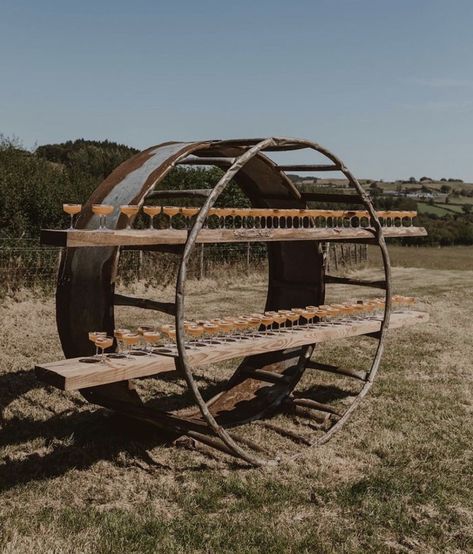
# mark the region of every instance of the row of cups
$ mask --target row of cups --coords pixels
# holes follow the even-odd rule
[[[363,316],[377,311],[384,310],[385,301],[382,297],[363,301],[355,301],[329,305],[311,306],[259,313],[229,317],[215,318],[208,320],[184,321],[184,329],[187,340],[185,345],[190,348],[197,347],[203,344],[213,344],[217,341],[241,340],[246,336],[252,336],[277,332],[295,331],[312,327],[314,319],[322,322],[333,319],[344,319]],[[97,349],[94,359],[106,363],[105,349],[110,348],[113,344],[115,338],[117,342],[117,353],[107,355],[113,357],[128,357],[132,355],[151,354],[156,346],[166,347],[173,346],[176,336],[176,329],[174,325],[166,324],[158,327],[141,326],[134,332],[124,328],[114,330],[114,337],[109,336],[104,332],[89,332],[89,339],[95,344]],[[395,295],[392,298],[394,306],[415,304],[415,298]],[[97,353],[100,348],[101,356]],[[263,326],[263,332],[259,331]]]
[[[208,217],[215,217],[219,227],[224,228],[229,221],[235,227],[238,217],[240,226],[245,227],[249,224],[256,226],[267,226],[270,219],[272,226],[278,226],[283,222],[284,227],[294,227],[296,220],[299,227],[304,226],[304,221],[308,218],[312,220],[321,219],[326,223],[330,220],[331,225],[335,226],[346,222],[350,224],[355,217],[361,225],[363,220],[369,223],[370,216],[367,211],[359,210],[348,211],[344,210],[290,209],[250,209],[228,208],[211,208],[208,213]],[[144,205],[143,212],[150,218],[149,225],[150,230],[154,228],[153,219],[161,213],[167,217],[169,228],[173,228],[173,217],[179,215],[183,217],[187,228],[192,220],[199,212],[201,208],[168,206],[151,206]],[[397,212],[387,211],[376,213],[388,226],[397,222],[401,224],[407,219],[412,223],[412,219],[416,216],[416,212],[401,211]],[[92,204],[92,212],[99,217],[99,229],[106,229],[106,217],[112,215],[115,209],[113,205],[105,204]],[[140,207],[136,205],[120,205],[120,212],[127,217],[127,229],[131,229],[131,218],[136,216],[140,212]],[[63,209],[71,217],[69,229],[73,229],[74,217],[82,211],[82,204],[63,204]]]

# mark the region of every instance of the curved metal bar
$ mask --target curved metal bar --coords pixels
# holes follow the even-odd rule
[[[262,465],[266,462],[250,454],[239,446],[231,437],[217,422],[207,406],[194,379],[189,364],[184,343],[184,326],[183,322],[185,294],[185,284],[187,276],[187,265],[198,235],[203,226],[209,211],[221,193],[236,174],[244,165],[261,151],[262,147],[273,144],[273,139],[266,139],[253,147],[239,157],[227,171],[217,184],[201,208],[187,239],[182,257],[177,280],[176,289],[176,341],[179,354],[179,363],[187,383],[202,414],[209,426],[230,449],[247,462],[256,465]]]
[[[209,210],[213,205],[220,194],[243,166],[265,149],[290,147],[296,145],[312,149],[324,155],[338,166],[340,171],[346,176],[349,182],[357,191],[372,219],[374,225],[375,237],[382,252],[386,284],[385,303],[385,309],[378,340],[378,346],[370,369],[368,373],[368,382],[342,417],[328,432],[330,434],[326,440],[344,424],[368,390],[377,372],[383,351],[385,334],[389,324],[391,305],[391,275],[389,257],[383,235],[382,227],[369,198],[360,184],[339,158],[326,149],[315,143],[298,139],[274,138],[269,138],[257,142],[235,161],[216,185],[200,210],[186,242],[179,270],[176,288],[176,341],[179,354],[179,363],[189,388],[204,418],[210,427],[228,447],[244,460],[255,465],[261,465],[267,462],[253,456],[240,447],[218,423],[207,406],[193,377],[184,346],[184,331],[183,322],[184,316],[185,284],[187,276],[187,265],[198,235],[203,226]]]

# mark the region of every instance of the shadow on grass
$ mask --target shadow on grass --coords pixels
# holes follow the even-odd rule
[[[24,370],[12,373],[8,373],[0,374],[0,421],[2,421],[2,412],[10,403],[29,391],[42,387],[41,383],[36,378],[34,370],[30,369],[31,370]]]
[[[14,459],[7,454],[0,463],[0,492],[33,481],[43,481],[60,476],[73,469],[85,470],[100,460],[115,461],[120,453],[127,453],[130,465],[136,465],[142,468],[154,468],[173,469],[156,462],[147,451],[160,446],[170,446],[177,436],[130,418],[87,403],[72,399],[74,406],[45,420],[41,420],[18,416],[7,420],[2,417],[3,410],[13,401],[32,390],[43,386],[37,379],[33,369],[0,375],[0,447],[7,447],[41,439],[46,443],[41,452],[34,452],[21,459]],[[191,402],[187,393],[182,394],[170,394],[146,403],[149,407],[153,406],[162,410],[187,407]],[[206,384],[204,393],[213,395],[219,387],[203,377],[200,380]],[[194,471],[200,471],[209,468],[206,464],[194,464],[184,469]]]
[[[350,397],[356,396],[357,392],[341,389],[335,386],[329,385],[314,385],[304,390],[294,391],[293,396],[296,398],[305,398],[324,403],[328,403],[332,401],[341,400]]]
[[[87,469],[97,462],[105,460],[114,461],[120,452],[125,452],[134,458],[139,466],[152,465],[159,468],[158,463],[152,459],[146,450],[170,443],[171,438],[149,427],[140,425],[116,414],[110,414],[101,409],[96,411],[76,412],[66,416],[62,415],[55,416],[45,421],[14,418],[3,430],[0,443],[3,446],[37,438],[46,439],[48,453],[33,453],[24,459],[12,459],[7,456],[0,472],[0,491],[6,490],[18,485],[34,481],[40,481],[60,476],[72,469]]]

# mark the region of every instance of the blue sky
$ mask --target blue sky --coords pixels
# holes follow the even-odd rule
[[[229,2],[208,0],[163,2],[146,0],[16,1],[3,0],[0,5],[0,133],[18,136],[26,146],[77,138],[109,139],[143,148],[163,141],[276,135],[308,138],[323,144],[339,155],[358,176],[389,179],[413,176],[458,177],[473,181],[473,1],[467,0],[339,0],[247,1]],[[288,161],[310,161],[306,154],[294,155]]]

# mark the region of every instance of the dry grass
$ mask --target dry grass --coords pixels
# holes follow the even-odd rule
[[[371,392],[345,428],[321,449],[304,449],[300,459],[269,469],[248,469],[222,458],[167,446],[157,434],[131,426],[84,401],[79,394],[56,391],[38,384],[31,369],[37,360],[52,360],[61,356],[54,323],[53,299],[36,299],[26,293],[4,301],[0,308],[3,334],[0,373],[0,406],[2,410],[0,445],[0,547],[3,552],[65,553],[146,552],[463,552],[473,551],[472,432],[473,391],[472,382],[473,337],[470,316],[473,310],[473,272],[467,256],[453,266],[427,271],[418,267],[431,265],[431,257],[417,249],[415,268],[395,268],[396,291],[419,296],[432,315],[429,324],[397,332],[390,336],[380,374]],[[190,314],[252,312],[264,303],[265,283],[257,274],[241,281],[210,280],[191,285]],[[325,347],[320,356],[328,361],[361,365],[368,360],[369,342],[352,339]],[[182,383],[147,380],[141,386],[145,392],[156,394],[165,401],[184,390]],[[230,372],[230,365],[200,373],[202,383],[211,388],[221,375]],[[143,313],[122,307],[119,318],[122,323],[144,322]],[[327,382],[309,375],[300,386],[307,389]],[[273,438],[266,438],[270,449],[287,447]],[[342,296],[346,290],[338,286],[331,294],[330,299]],[[172,295],[172,289],[158,292],[160,298]],[[152,322],[154,314],[149,312],[144,319]],[[341,388],[349,386],[345,379],[340,380]],[[158,295],[157,291],[147,291],[148,296]]]

